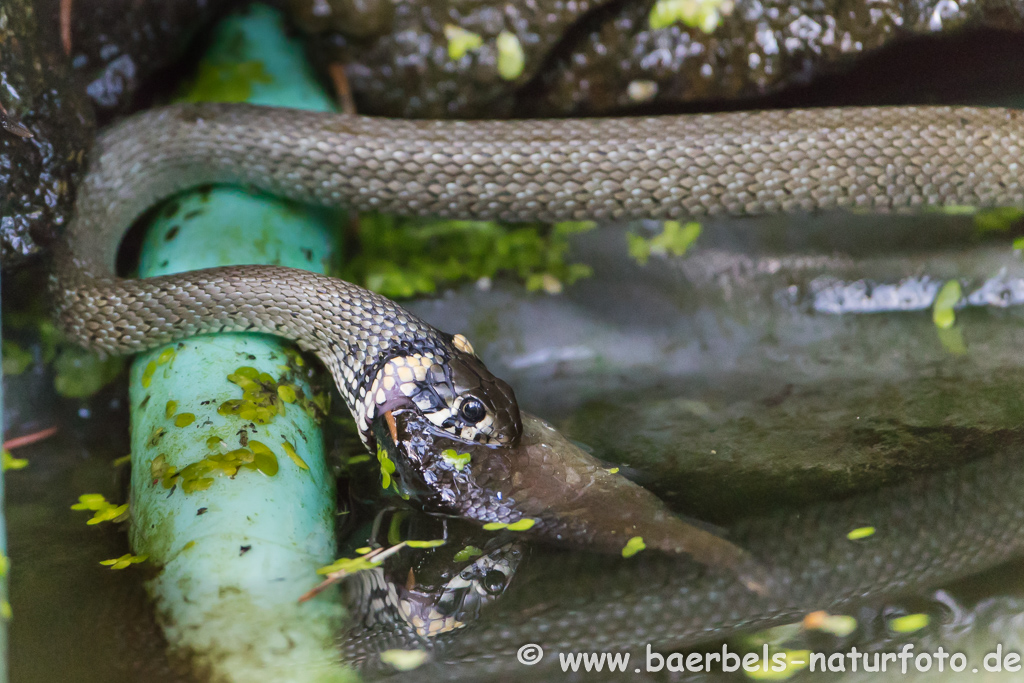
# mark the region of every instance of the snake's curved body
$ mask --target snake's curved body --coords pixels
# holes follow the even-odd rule
[[[266,266],[224,267],[143,280],[117,279],[113,268],[120,239],[134,220],[158,200],[192,187],[218,183],[246,185],[303,202],[406,214],[522,220],[610,219],[715,214],[743,214],[850,207],[890,210],[942,205],[1024,205],[1024,113],[1006,109],[935,107],[817,109],[668,117],[476,122],[402,121],[235,104],[187,104],[142,113],[112,127],[99,137],[56,270],[57,305],[62,328],[82,345],[109,353],[131,353],[194,334],[227,331],[258,331],[291,338],[322,357],[368,440],[372,415],[394,399],[381,395],[384,367],[396,357],[417,356],[409,373],[454,368],[447,395],[433,396],[436,420],[468,438],[503,443],[516,439],[519,418],[511,390],[483,370],[466,341],[444,335],[383,297],[342,281],[297,270]],[[486,420],[475,426],[451,417],[466,386],[479,394],[489,410]]]

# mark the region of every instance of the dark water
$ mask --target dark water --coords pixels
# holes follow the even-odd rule
[[[909,275],[978,280],[1021,269],[1021,256],[1010,248],[1014,232],[980,235],[970,218],[932,216],[892,220],[842,215],[816,219],[707,223],[694,251],[681,258],[653,258],[646,267],[629,260],[622,228],[600,228],[575,242],[575,257],[593,265],[596,275],[560,296],[528,295],[506,282],[486,291],[470,286],[412,308],[442,329],[467,333],[495,372],[510,380],[527,410],[544,416],[686,514],[718,524],[785,506],[842,497],[990,454],[1021,425],[1024,331],[1018,309],[972,309],[958,313],[955,339],[943,338],[926,311],[836,316],[813,311],[814,281],[822,277],[894,283]],[[9,436],[57,424],[59,435],[15,453],[32,461],[29,468],[8,474],[8,516],[12,578],[12,681],[175,679],[141,589],[145,570],[112,572],[97,562],[128,552],[125,534],[109,525],[86,527],[86,515],[68,509],[82,492],[99,492],[114,500],[123,498],[126,473],[110,463],[127,452],[127,424],[119,385],[83,403],[55,398],[47,375],[30,372],[5,379],[6,425]],[[954,587],[949,609],[927,597],[895,609],[930,611],[969,635],[1019,637],[1021,578],[1014,566]]]

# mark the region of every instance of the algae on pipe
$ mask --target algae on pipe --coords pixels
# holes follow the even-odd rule
[[[299,606],[297,599],[320,580],[314,571],[334,559],[335,484],[326,464],[311,389],[296,368],[301,358],[283,341],[260,335],[229,334],[188,339],[138,356],[130,374],[132,421],[131,545],[134,552],[147,555],[162,571],[147,584],[171,650],[190,658],[193,669],[217,681],[329,682],[351,680],[354,676],[339,665],[333,637],[345,613],[334,591]],[[271,263],[324,272],[333,248],[330,235],[338,216],[229,188],[217,188],[170,199],[160,210],[147,235],[140,260],[140,277],[228,264]],[[189,96],[326,110],[333,107],[304,63],[300,46],[284,39],[279,15],[267,7],[257,6],[222,23]]]

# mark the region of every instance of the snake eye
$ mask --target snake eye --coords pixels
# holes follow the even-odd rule
[[[485,574],[483,578],[483,586],[485,591],[489,594],[494,595],[502,592],[505,588],[507,576],[504,573],[496,569],[492,569]]]
[[[476,398],[467,398],[462,404],[459,411],[462,418],[468,423],[475,424],[483,420],[486,415],[486,409],[482,401]]]

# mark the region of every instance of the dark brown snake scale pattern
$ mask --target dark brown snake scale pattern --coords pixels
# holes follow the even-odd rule
[[[99,137],[78,196],[77,211],[58,256],[55,283],[59,320],[67,333],[81,345],[109,353],[131,353],[198,333],[257,330],[293,339],[325,360],[351,410],[359,411],[369,369],[379,354],[416,338],[446,353],[451,340],[384,297],[339,280],[294,269],[266,266],[223,267],[141,280],[116,278],[113,269],[119,241],[134,219],[160,199],[189,188],[216,183],[243,185],[304,202],[399,214],[517,221],[649,218],[804,211],[845,207],[897,212],[924,206],[1003,206],[1024,204],[1024,113],[1007,109],[950,107],[841,108],[662,117],[468,122],[393,120],[234,104],[189,104],[151,110],[114,125]]]

